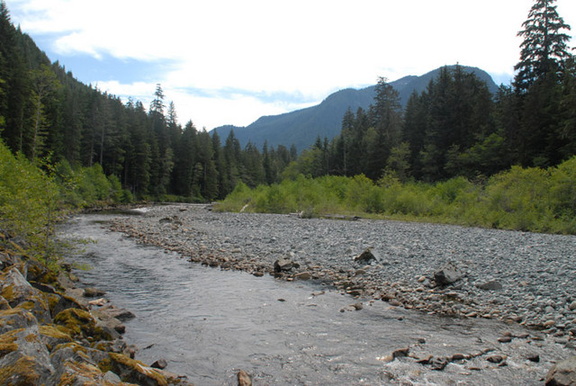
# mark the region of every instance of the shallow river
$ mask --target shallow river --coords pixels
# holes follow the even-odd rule
[[[168,362],[168,371],[185,375],[196,385],[233,385],[237,370],[243,369],[253,376],[255,385],[329,385],[430,384],[538,384],[553,361],[564,354],[555,344],[526,339],[517,339],[506,345],[496,342],[506,330],[519,335],[525,332],[518,327],[487,320],[443,318],[390,307],[387,303],[363,301],[363,309],[356,311],[349,305],[362,301],[310,283],[278,281],[270,277],[256,277],[245,273],[225,271],[193,264],[175,254],[137,244],[122,234],[107,231],[106,221],[113,217],[106,215],[84,215],[75,218],[64,228],[63,233],[75,237],[93,239],[73,261],[92,268],[76,271],[83,284],[107,291],[106,297],[118,307],[127,308],[136,314],[136,318],[126,323],[125,339],[139,348],[136,358],[147,364],[161,358]],[[412,358],[399,358],[391,362],[385,358],[400,348],[410,348],[410,354],[418,358],[450,356],[457,353],[475,355],[485,350],[494,350],[471,360],[451,362],[442,372],[418,363]],[[487,361],[486,357],[493,353],[508,355],[505,367]],[[540,354],[540,363],[528,361],[526,356]]]

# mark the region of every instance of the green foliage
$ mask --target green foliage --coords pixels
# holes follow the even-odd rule
[[[59,214],[58,207],[59,190],[57,185],[38,168],[22,155],[14,156],[4,144],[0,141],[0,231],[20,238],[26,242],[28,252],[46,261],[53,253],[54,245],[50,238],[53,233],[55,224]]]
[[[282,183],[254,188],[241,184],[224,200],[217,205],[220,210],[237,211],[242,209],[254,212],[283,213],[298,212],[310,216],[320,216],[330,214],[353,214],[386,218],[427,221],[527,231],[576,234],[576,156],[558,166],[550,169],[513,167],[492,177],[485,182],[473,182],[463,177],[457,177],[438,183],[402,182],[392,174],[387,174],[376,183],[363,175],[348,177],[326,176],[312,179],[301,175],[293,179],[286,179]]]

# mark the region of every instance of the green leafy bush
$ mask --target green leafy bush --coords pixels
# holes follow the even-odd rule
[[[458,177],[434,184],[411,182],[403,183],[392,175],[386,175],[376,184],[366,176],[344,177],[327,176],[313,179],[302,175],[294,175],[278,184],[251,189],[241,183],[219,206],[220,210],[238,211],[242,209],[257,212],[275,212],[279,213],[302,212],[309,216],[320,216],[326,214],[352,214],[409,220],[422,219],[428,221],[517,230],[576,234],[576,157],[550,169],[513,167],[484,181],[474,183],[463,177]]]
[[[0,232],[17,237],[24,241],[29,253],[46,260],[52,254],[53,244],[51,239],[56,221],[59,215],[59,189],[52,179],[48,177],[35,165],[21,155],[15,157],[4,144],[0,141]]]

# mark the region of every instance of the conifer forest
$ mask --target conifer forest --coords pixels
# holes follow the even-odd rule
[[[445,67],[423,92],[412,94],[406,106],[401,106],[398,93],[383,77],[377,78],[376,95],[369,109],[349,110],[342,118],[341,133],[334,138],[319,138],[309,149],[297,149],[289,144],[259,148],[249,143],[242,148],[233,131],[225,138],[198,128],[190,121],[183,124],[178,121],[177,109],[157,84],[152,103],[148,107],[136,100],[126,101],[78,81],[63,63],[51,62],[30,37],[13,24],[5,2],[0,3],[0,146],[6,147],[13,155],[36,165],[63,185],[82,188],[83,180],[101,181],[106,191],[98,194],[98,186],[84,189],[84,195],[92,194],[96,200],[112,199],[117,201],[158,200],[205,202],[224,199],[239,186],[251,188],[274,185],[286,180],[363,176],[376,186],[392,179],[400,183],[439,184],[457,178],[481,185],[516,168],[549,171],[567,162],[576,155],[576,63],[573,49],[568,46],[570,27],[557,12],[554,0],[535,0],[526,20],[518,29],[522,40],[513,83],[500,86],[495,94],[474,74],[465,72],[458,66]],[[563,210],[576,209],[576,199],[563,199]],[[576,193],[575,172],[571,172],[570,183],[564,188]],[[78,197],[70,197],[68,201],[83,201]]]

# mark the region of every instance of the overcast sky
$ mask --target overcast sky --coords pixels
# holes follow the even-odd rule
[[[167,103],[174,101],[180,124],[192,120],[197,128],[211,129],[224,124],[247,125],[261,116],[279,114],[319,103],[332,92],[349,87],[360,88],[375,84],[380,75],[392,81],[407,75],[421,75],[443,65],[458,63],[481,68],[490,73],[498,84],[509,82],[513,75],[513,67],[518,61],[520,40],[516,35],[535,0],[361,0],[357,1],[323,0],[161,0],[5,0],[13,22],[31,36],[52,61],[58,60],[81,81],[123,98],[130,96],[148,106],[158,82],[162,85]],[[576,0],[557,0],[559,15],[572,27],[571,36],[576,32]]]

